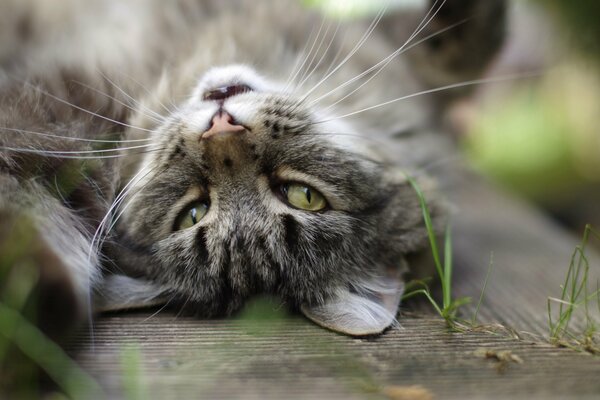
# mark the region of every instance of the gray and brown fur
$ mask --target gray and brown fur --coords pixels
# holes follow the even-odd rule
[[[64,292],[73,294],[75,322],[86,314],[90,293],[108,309],[111,305],[132,306],[167,300],[205,316],[227,315],[239,309],[248,297],[261,293],[273,293],[327,327],[354,334],[379,332],[392,321],[376,321],[376,329],[346,326],[345,318],[378,318],[374,309],[354,310],[362,304],[383,302],[387,295],[398,297],[402,288],[396,276],[406,257],[425,248],[427,240],[418,200],[405,175],[413,175],[426,182],[420,169],[446,154],[445,140],[436,135],[439,112],[447,96],[420,96],[339,120],[343,131],[324,131],[321,121],[426,89],[477,77],[501,43],[504,4],[498,0],[472,2],[448,1],[419,38],[460,21],[432,44],[427,41],[397,57],[361,90],[343,99],[358,84],[350,85],[313,105],[310,101],[335,89],[392,53],[414,29],[421,19],[389,12],[363,47],[304,101],[303,96],[356,45],[371,21],[343,22],[334,36],[337,23],[300,7],[297,1],[201,1],[197,0],[109,1],[72,0],[58,4],[39,0],[9,1],[2,4],[2,30],[10,40],[0,42],[0,167],[0,214],[14,217],[0,220],[0,241],[10,242],[6,226],[21,214],[49,257],[34,257],[41,270],[60,270]],[[297,92],[250,92],[229,99],[253,110],[247,135],[207,143],[197,139],[202,129],[190,121],[198,80],[216,66],[248,65],[270,82],[285,82],[318,32],[322,35],[320,48],[302,69],[312,74]],[[276,187],[288,170],[303,176],[327,196],[331,207],[320,213],[310,213],[290,208],[278,199]],[[202,193],[211,204],[206,220],[185,231],[172,231],[182,198],[192,189]],[[84,151],[134,146],[138,139],[150,139],[151,148],[130,149],[124,157],[80,159]],[[95,233],[118,193],[131,182],[132,189],[112,214],[118,222],[93,243]],[[442,223],[442,210],[435,200],[430,204],[439,227]],[[88,142],[79,139],[124,140],[120,143]],[[334,109],[325,113],[328,105],[340,100]],[[107,151],[102,155],[124,154]]]

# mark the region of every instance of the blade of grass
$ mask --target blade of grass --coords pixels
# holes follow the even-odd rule
[[[141,353],[138,344],[128,344],[121,352],[120,356],[121,366],[123,373],[123,383],[125,394],[125,398],[129,400],[139,400],[147,398],[144,392],[141,382],[141,372],[140,368],[141,364]]]
[[[490,260],[484,281],[481,293],[480,294],[479,299],[477,303],[476,308],[472,317],[471,321],[471,325],[475,325],[480,308],[488,282],[492,267],[493,266],[494,254],[492,251],[490,254]]]
[[[90,398],[92,394],[101,395],[102,391],[97,382],[75,364],[63,351],[60,347],[49,339],[36,327],[24,318],[21,314],[2,303],[0,303],[0,325],[0,336],[12,336],[12,341],[19,349],[23,353],[43,369],[69,398]],[[11,326],[17,326],[13,336]]]
[[[448,309],[452,302],[451,292],[452,280],[452,246],[450,224],[448,224],[446,229],[445,236],[444,259],[444,271],[442,284],[443,298],[443,305],[444,309]]]
[[[424,196],[421,190],[415,180],[411,177],[407,176],[408,181],[416,192],[419,201],[423,216],[433,256],[436,269],[440,278],[442,278],[444,275],[442,267],[440,260],[438,247],[436,237],[428,207]]]

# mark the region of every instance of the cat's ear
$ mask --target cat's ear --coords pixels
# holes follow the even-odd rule
[[[146,280],[133,278],[123,275],[107,275],[96,289],[94,297],[94,311],[99,312],[122,310],[143,308],[156,306],[168,303],[169,293],[167,289]]]
[[[324,303],[319,305],[301,305],[301,311],[306,317],[321,326],[337,332],[353,336],[363,336],[380,334],[387,328],[397,323],[396,316],[403,291],[403,284],[399,277],[377,277],[353,284],[351,287],[338,288],[333,296]]]
[[[452,0],[440,1],[428,0],[424,10],[408,25],[405,20],[396,20],[393,14],[387,16],[383,24],[384,31],[400,47],[422,22],[425,26],[418,35],[407,44],[407,47],[423,39],[423,42],[404,52],[411,64],[415,73],[427,86],[436,87],[470,80],[479,77],[502,45],[505,36],[507,7],[505,0]]]

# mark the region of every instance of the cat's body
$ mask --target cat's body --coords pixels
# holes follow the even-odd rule
[[[41,270],[39,288],[46,315],[60,313],[75,321],[88,312],[92,297],[105,308],[144,305],[158,300],[184,305],[206,316],[229,314],[239,308],[248,297],[261,293],[273,293],[324,326],[352,334],[378,333],[393,322],[403,288],[398,275],[406,256],[423,249],[427,241],[419,203],[406,175],[414,176],[426,187],[422,168],[453,151],[436,132],[438,115],[446,97],[409,96],[434,87],[476,77],[500,42],[502,2],[493,0],[463,6],[437,1],[425,22],[432,17],[418,39],[468,18],[436,45],[420,44],[385,62],[413,33],[422,19],[403,19],[391,13],[375,23],[341,24],[305,10],[294,1],[128,1],[69,1],[61,6],[33,0],[5,2],[5,14],[14,16],[4,27],[12,39],[0,48],[0,168],[0,245],[31,240],[27,249],[11,252],[3,248],[9,271],[31,262]],[[49,333],[63,327],[50,315],[40,323]],[[350,116],[353,112],[403,97],[408,98]],[[464,67],[462,48],[474,59]],[[352,79],[384,60],[379,66],[357,80]],[[434,200],[431,205],[435,218],[442,215]],[[478,41],[485,43],[474,57],[472,51]],[[324,204],[311,209],[322,194]]]

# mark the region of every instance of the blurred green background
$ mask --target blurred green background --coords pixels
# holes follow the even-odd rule
[[[543,72],[538,78],[513,83],[503,90],[482,89],[473,104],[473,115],[462,141],[465,151],[476,167],[510,190],[516,191],[544,207],[569,227],[581,232],[586,223],[600,226],[600,130],[597,119],[600,114],[600,2],[587,0],[532,0],[512,2],[512,19],[505,48],[489,74],[501,74],[531,70]]]
[[[566,225],[580,233],[588,222],[600,227],[600,130],[597,120],[600,115],[600,0],[514,0],[510,4],[510,20],[505,47],[488,72],[488,77],[533,72],[539,73],[536,77],[517,80],[499,85],[484,85],[478,88],[473,98],[457,104],[449,113],[448,120],[466,155],[474,167],[508,190],[526,197],[547,210]],[[385,3],[393,7],[426,7],[428,0],[344,0],[303,0],[306,4],[319,7],[334,15],[353,16],[376,12]]]

